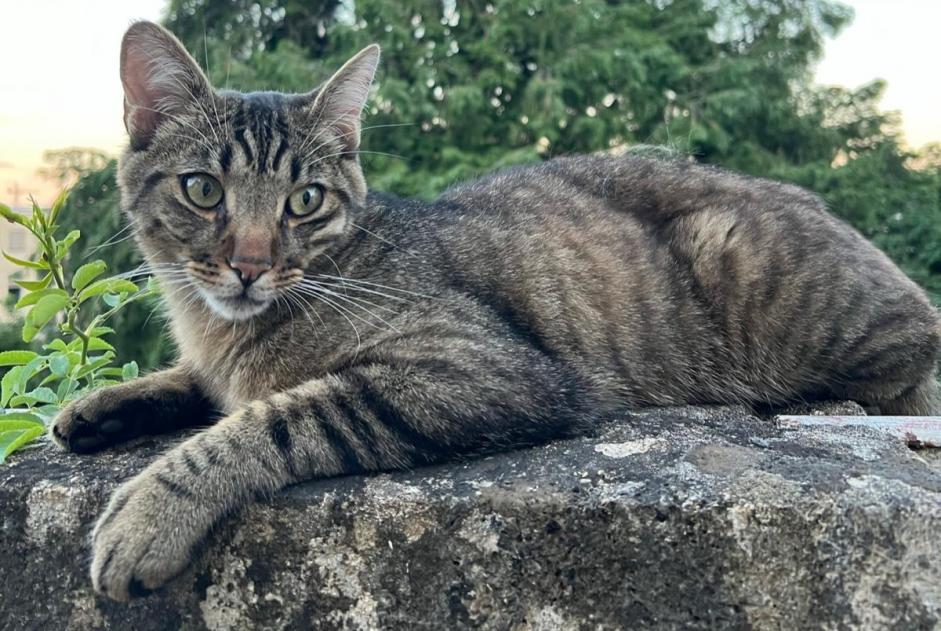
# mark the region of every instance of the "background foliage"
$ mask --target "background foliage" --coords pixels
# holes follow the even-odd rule
[[[385,56],[365,124],[364,164],[371,186],[405,195],[431,196],[451,184],[508,164],[534,162],[564,153],[597,151],[637,143],[667,145],[700,161],[801,184],[821,194],[835,212],[872,239],[938,300],[941,296],[941,150],[934,147],[917,156],[901,148],[897,120],[877,105],[885,85],[877,80],[856,90],[813,85],[810,72],[826,38],[838,32],[852,17],[850,9],[829,0],[425,0],[311,0],[171,0],[165,22],[204,64],[215,84],[242,90],[271,89],[308,92],[366,43],[380,42]],[[78,266],[93,249],[112,238],[121,228],[112,162],[104,166],[65,153],[51,167],[81,174],[65,214],[82,230],[85,249],[69,263]],[[166,359],[169,345],[160,341],[161,319],[148,317],[152,307],[131,306],[114,325],[121,362],[133,358],[146,368]],[[132,245],[119,234],[116,245],[95,252],[115,269],[130,269],[135,263]]]

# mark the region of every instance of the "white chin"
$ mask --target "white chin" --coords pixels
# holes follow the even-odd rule
[[[225,299],[220,299],[202,292],[207,305],[216,313],[226,319],[235,321],[248,319],[265,311],[270,306],[270,301],[257,301],[243,298]]]

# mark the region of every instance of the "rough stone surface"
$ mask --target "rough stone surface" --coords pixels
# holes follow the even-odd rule
[[[938,628],[941,610],[941,463],[933,452],[914,452],[878,431],[861,428],[788,430],[741,407],[660,409],[629,414],[601,428],[595,436],[469,461],[397,474],[318,481],[294,487],[268,503],[253,506],[221,528],[195,566],[162,592],[126,605],[95,597],[87,575],[87,538],[96,515],[116,484],[139,470],[174,439],[149,440],[92,458],[63,454],[45,446],[18,454],[0,473],[0,624],[5,629],[360,629],[383,628],[424,629],[479,627],[492,629],[737,628],[780,629],[809,628]],[[826,412],[854,412],[852,403]]]

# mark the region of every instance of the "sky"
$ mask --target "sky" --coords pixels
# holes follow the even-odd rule
[[[44,150],[76,146],[96,147],[116,156],[126,140],[122,119],[122,96],[116,61],[122,34],[133,19],[160,19],[166,0],[0,0],[0,23],[4,24],[4,54],[0,64],[0,201],[22,205],[30,192],[43,204],[55,196],[55,185],[37,176]],[[815,77],[822,83],[857,87],[877,77],[889,81],[882,109],[901,111],[907,144],[916,148],[928,142],[941,142],[941,82],[931,77],[941,59],[941,41],[936,32],[941,20],[941,0],[849,0],[856,13],[855,21],[834,40],[829,41]]]

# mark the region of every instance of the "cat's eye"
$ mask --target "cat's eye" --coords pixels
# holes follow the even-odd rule
[[[223,197],[223,190],[221,185],[218,180],[207,174],[199,173],[182,176],[181,181],[184,194],[189,201],[198,208],[206,210],[212,209],[219,205]]]
[[[294,191],[289,197],[286,204],[286,210],[289,215],[300,218],[308,216],[318,210],[324,202],[324,189],[319,185],[314,184]]]

